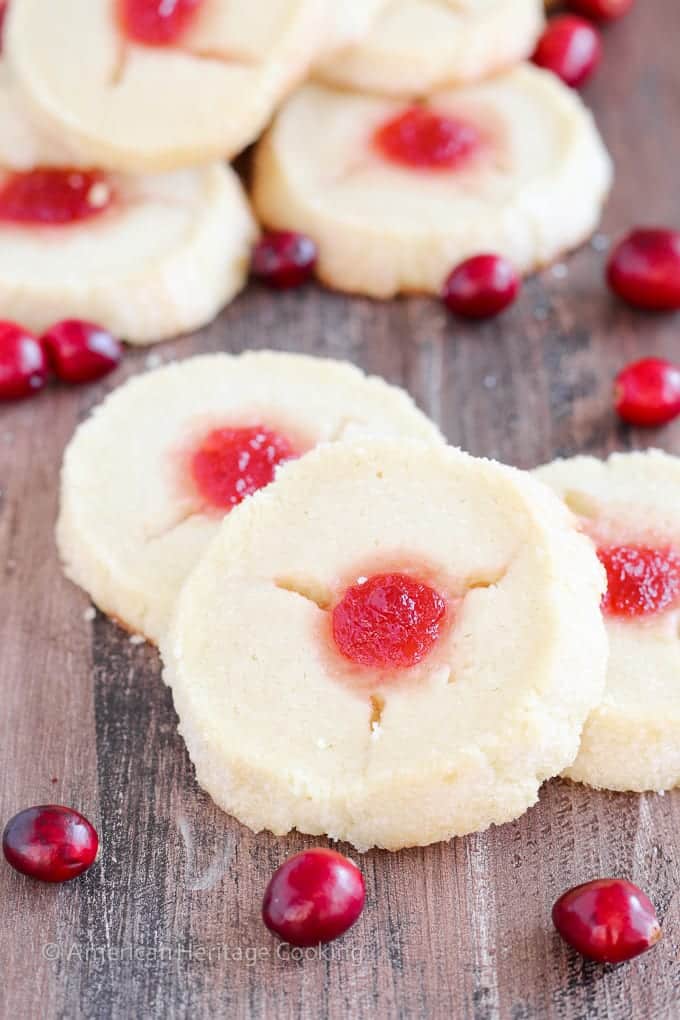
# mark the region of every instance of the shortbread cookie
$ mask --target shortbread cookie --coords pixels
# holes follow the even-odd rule
[[[323,447],[282,470],[276,484],[234,510],[181,592],[173,622],[161,649],[185,740],[200,783],[221,807],[252,828],[282,834],[292,829],[349,841],[362,850],[374,845],[390,849],[426,844],[514,819],[536,800],[539,785],[573,761],[585,717],[602,693],[607,645],[599,605],[605,579],[590,543],[572,527],[570,517],[552,494],[525,474],[454,450],[415,442],[375,441]]]
[[[318,75],[331,84],[356,90],[395,96],[424,95],[436,89],[484,79],[531,56],[544,24],[542,0],[390,0],[374,23],[366,38],[323,62],[317,71]]]
[[[359,43],[367,35],[381,10],[385,8],[388,0],[347,0],[343,3],[336,3],[335,0],[330,0],[331,12],[331,29],[329,36],[328,53],[333,54],[351,45]]]
[[[257,212],[268,226],[307,232],[319,246],[318,274],[331,288],[388,298],[401,291],[439,292],[445,277],[459,261],[483,251],[506,255],[520,271],[529,272],[583,241],[596,225],[611,181],[611,164],[591,117],[578,96],[552,74],[527,65],[482,84],[432,95],[424,105],[408,105],[392,100],[340,92],[316,85],[306,86],[287,103],[257,150],[253,196]]]
[[[590,457],[559,460],[536,471],[537,477],[552,487],[581,519],[583,530],[595,540],[609,576],[609,589],[603,605],[610,646],[610,657],[604,699],[587,721],[578,758],[565,774],[572,779],[597,787],[623,791],[663,790],[680,785],[680,460],[656,450],[645,453],[613,454],[606,463]]]
[[[262,352],[235,357],[224,354],[198,357],[137,377],[113,393],[78,430],[66,453],[62,476],[58,544],[67,575],[89,592],[95,604],[129,628],[157,642],[182,583],[219,527],[220,521],[240,500],[271,480],[280,461],[301,455],[318,443],[373,433],[422,438],[434,443],[444,441],[435,425],[419,411],[406,393],[345,363],[289,354]]]
[[[76,166],[78,162],[76,155],[69,153],[65,147],[48,139],[36,129],[24,112],[12,87],[5,62],[0,56],[0,165],[11,169],[26,170],[39,166]]]
[[[243,287],[251,249],[258,232],[237,176],[228,168],[215,164],[206,168],[139,177],[74,170],[40,170],[24,173],[0,173],[0,305],[4,317],[17,320],[38,333],[56,321],[73,317],[97,322],[131,343],[152,343],[205,325]]]
[[[232,158],[258,136],[283,94],[302,77],[325,44],[324,35],[328,0],[258,0],[257,4],[231,0],[198,0],[176,4],[177,16],[156,19],[161,26],[177,27],[177,34],[164,35],[160,46],[155,31],[140,33],[141,18],[134,18],[137,7],[149,9],[152,4],[126,0],[59,0],[58,4],[41,0],[12,0],[5,30],[5,50],[15,86],[39,129],[64,134],[78,155],[94,164],[125,171],[158,171],[198,164],[216,158]]]

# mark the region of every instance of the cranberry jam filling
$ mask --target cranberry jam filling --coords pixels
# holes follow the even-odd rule
[[[383,156],[394,163],[411,168],[426,170],[447,170],[456,169],[478,150],[481,141],[479,133],[474,126],[456,118],[419,106],[414,106],[401,112],[378,128],[373,136],[374,145]]]
[[[101,214],[109,208],[114,198],[113,190],[104,175],[97,171],[85,171],[74,169],[38,168],[30,171],[13,173],[7,176],[0,186],[0,221],[39,225],[65,225],[89,219]]]
[[[641,545],[623,545],[599,548],[598,555],[606,570],[607,576],[607,590],[603,598],[602,609],[606,615],[626,618],[643,617],[662,612],[680,603],[680,556],[669,548],[659,549]]]
[[[446,601],[437,591],[407,575],[396,573],[374,575],[349,587],[332,612],[332,634],[337,647],[343,656],[360,665],[376,668],[412,667],[425,658],[438,640],[446,613]]]
[[[118,0],[118,15],[123,31],[132,41],[150,46],[171,46],[176,43],[188,27],[195,16],[203,0]]]
[[[190,464],[191,476],[203,500],[210,506],[228,510],[242,502],[245,498],[273,481],[276,468],[280,463],[297,458],[299,454],[286,436],[260,425],[249,427],[221,428],[211,431],[192,455]]]

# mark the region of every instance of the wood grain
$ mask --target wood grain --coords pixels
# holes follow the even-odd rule
[[[79,807],[99,826],[103,848],[100,862],[82,879],[63,887],[42,887],[0,866],[0,1005],[2,1017],[244,1017],[463,1018],[473,1020],[641,1020],[680,1017],[680,900],[677,896],[680,794],[636,796],[599,794],[559,781],[545,786],[539,804],[514,824],[446,844],[394,854],[374,852],[361,858],[368,885],[368,906],[355,930],[319,957],[303,961],[282,959],[259,919],[259,902],[270,872],[287,854],[312,842],[303,837],[255,836],[218,811],[195,784],[156,655],[104,619],[85,620],[86,598],[60,576],[52,538],[59,459],[76,423],[110,386],[143,369],[149,352],[137,352],[108,384],[75,392],[57,389],[29,404],[0,408],[0,719],[0,810],[3,820],[27,804],[58,800]],[[602,284],[603,254],[590,244],[568,260],[564,278],[553,269],[528,282],[519,305],[497,322],[474,328],[450,319],[435,301],[411,300],[382,304],[342,298],[313,288],[278,297],[253,287],[209,329],[156,350],[163,360],[202,351],[269,347],[347,358],[408,388],[457,445],[525,467],[582,450],[598,453],[654,444],[680,454],[680,422],[658,433],[631,432],[616,424],[610,410],[610,378],[626,360],[648,353],[677,357],[679,318],[637,315],[611,299]],[[628,19],[607,29],[605,65],[587,94],[618,164],[617,182],[602,231],[612,237],[634,222],[680,222],[677,168],[680,157],[680,6],[676,0],[643,0]],[[561,944],[550,927],[550,903],[564,887],[599,874],[625,874],[647,888],[664,917],[665,939],[654,952],[632,965],[606,969],[582,961]]]

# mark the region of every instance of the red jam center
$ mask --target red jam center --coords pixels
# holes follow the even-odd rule
[[[119,20],[126,35],[135,42],[152,46],[170,46],[177,42],[194,17],[203,0],[119,0]]]
[[[332,629],[335,642],[340,652],[347,658],[361,665],[375,668],[410,667],[421,661],[431,650],[438,638],[446,612],[446,601],[429,586],[403,574],[391,573],[376,575],[347,589],[342,599],[335,607],[332,614]]]
[[[5,20],[7,12],[7,0],[0,0],[0,53],[2,52]]]
[[[237,428],[222,428],[212,431],[203,441],[191,459],[191,475],[202,497],[209,505],[225,509],[230,509],[258,490],[269,484],[274,478],[276,466],[299,455],[286,437],[263,426]]]
[[[658,549],[637,545],[599,548],[598,555],[606,570],[608,587],[602,602],[603,611],[610,616],[629,617],[646,616],[666,610],[680,598],[680,556],[669,549]]]
[[[0,187],[0,220],[12,222],[48,225],[64,225],[88,219],[100,214],[109,207],[113,199],[113,191],[105,176],[97,171],[84,171],[72,169],[59,169],[39,168],[28,172],[10,174]]]
[[[436,170],[456,168],[479,147],[480,137],[476,128],[468,123],[423,107],[416,106],[405,110],[378,128],[374,136],[374,144],[386,158],[393,162],[413,168]]]

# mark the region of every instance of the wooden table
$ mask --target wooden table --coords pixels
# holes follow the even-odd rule
[[[368,884],[368,905],[357,927],[325,953],[304,961],[282,958],[258,917],[262,892],[272,870],[286,855],[317,840],[255,836],[215,808],[195,783],[156,654],[101,617],[87,622],[85,596],[61,577],[52,536],[61,454],[76,425],[108,389],[149,365],[149,351],[134,352],[107,384],[73,391],[55,388],[37,401],[0,408],[0,719],[0,814],[3,820],[22,807],[51,800],[79,807],[97,824],[102,840],[101,860],[84,878],[61,887],[41,886],[0,865],[0,999],[6,1018],[99,1017],[402,1017],[531,1020],[655,1020],[680,1016],[679,795],[611,796],[555,780],[543,789],[539,804],[513,824],[443,845],[391,854],[372,851],[361,860]],[[457,445],[525,467],[580,450],[598,453],[656,444],[680,454],[680,422],[657,433],[632,432],[618,425],[610,409],[611,377],[622,364],[644,353],[678,357],[679,318],[637,315],[609,297],[602,278],[604,241],[636,222],[680,222],[678,163],[680,159],[680,4],[675,0],[641,0],[632,16],[607,30],[605,65],[587,94],[619,167],[601,236],[566,262],[529,281],[516,308],[495,322],[477,328],[449,318],[437,301],[411,300],[383,304],[347,299],[312,288],[279,297],[252,287],[211,328],[153,351],[164,360],[203,351],[271,347],[346,358],[407,388]],[[665,938],[655,951],[632,965],[607,970],[583,961],[561,944],[550,926],[550,906],[558,893],[580,880],[611,874],[627,875],[648,890],[664,918]]]

